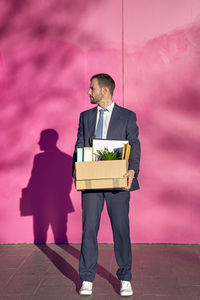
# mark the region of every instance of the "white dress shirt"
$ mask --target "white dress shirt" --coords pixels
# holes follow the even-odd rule
[[[103,131],[102,138],[105,139],[106,139],[107,135],[108,128],[110,121],[112,113],[114,106],[115,103],[113,101],[109,106],[105,108],[106,110],[105,112],[104,110],[103,119]],[[99,118],[99,114],[100,114],[99,112],[102,108],[99,106],[97,106],[97,112],[96,127],[97,129],[97,126]],[[96,128],[95,131],[96,133]]]

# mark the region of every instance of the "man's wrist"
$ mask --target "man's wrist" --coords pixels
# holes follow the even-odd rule
[[[134,171],[136,170],[131,169],[127,171],[129,172],[129,173],[133,175],[134,178],[136,172]]]

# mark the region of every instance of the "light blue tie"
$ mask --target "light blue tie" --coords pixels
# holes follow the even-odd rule
[[[103,129],[103,115],[105,110],[101,109],[100,111],[99,109],[99,118],[96,130],[96,134],[95,137],[101,139],[102,139]]]

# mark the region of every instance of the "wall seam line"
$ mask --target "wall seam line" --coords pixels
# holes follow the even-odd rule
[[[122,0],[122,102],[124,108],[124,0]]]

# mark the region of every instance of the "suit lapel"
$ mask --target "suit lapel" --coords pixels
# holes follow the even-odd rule
[[[97,111],[97,107],[93,108],[90,112],[89,117],[89,129],[90,137],[93,138],[94,138],[95,134],[96,121]]]
[[[120,107],[115,103],[112,113],[108,129],[107,135],[107,139],[111,139],[114,131],[115,131],[116,124],[118,123],[119,119],[121,116],[120,111]]]

